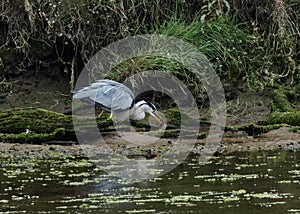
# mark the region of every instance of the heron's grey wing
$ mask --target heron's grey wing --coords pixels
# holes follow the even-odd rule
[[[73,98],[78,99],[82,99],[91,97],[95,97],[97,94],[97,88],[96,88],[91,85],[86,87],[85,87],[79,90],[74,90],[72,91],[73,95]]]
[[[73,97],[79,99],[84,98],[88,98],[98,104],[114,111],[121,111],[126,110],[133,106],[134,102],[134,96],[131,90],[127,87],[120,83],[110,80],[105,80],[100,80],[94,83],[89,86],[82,89],[76,92]]]
[[[116,90],[113,90],[113,97],[111,105],[111,109],[114,111],[123,111],[133,107],[134,103],[134,97],[132,92],[130,89],[123,85],[119,85],[119,86],[114,89]]]

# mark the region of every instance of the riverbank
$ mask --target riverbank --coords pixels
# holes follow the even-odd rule
[[[299,74],[299,53],[295,51],[299,49],[299,3],[292,0],[269,2],[254,1],[252,5],[246,5],[238,0],[231,1],[199,2],[186,3],[181,1],[168,2],[152,1],[145,1],[141,4],[130,1],[118,2],[89,2],[79,1],[75,3],[48,2],[5,2],[2,6],[4,13],[0,14],[0,56],[0,111],[11,111],[1,114],[0,139],[5,142],[18,143],[38,143],[42,146],[54,140],[64,140],[63,144],[67,144],[71,141],[76,141],[71,114],[72,100],[70,94],[81,71],[94,54],[108,45],[132,35],[151,34],[160,34],[181,40],[189,43],[206,56],[219,78],[224,89],[226,101],[226,131],[222,146],[226,149],[230,145],[241,145],[247,149],[253,147],[257,149],[266,147],[266,142],[282,148],[291,140],[296,146],[300,123]],[[201,120],[208,126],[212,113],[209,108],[209,93],[198,79],[180,61],[158,56],[141,56],[120,63],[104,77],[122,82],[128,77],[147,70],[158,70],[176,77],[189,88],[199,108]],[[172,109],[169,129],[178,129],[180,121],[176,121],[180,114],[174,110],[177,104],[164,93],[152,92],[139,97],[154,102],[159,111],[167,112]],[[106,118],[98,121],[98,127],[111,129],[111,122]],[[278,136],[263,140],[259,137],[279,131]],[[200,145],[204,144],[206,133],[201,133],[198,140]],[[13,110],[31,108],[33,116],[26,112]],[[120,143],[123,139],[108,139],[107,142]],[[264,8],[265,14],[259,13],[259,8]],[[97,75],[91,79],[91,83],[97,80]],[[169,136],[164,136],[167,143]],[[94,70],[100,72],[96,66]],[[142,126],[147,126],[143,121]],[[51,145],[52,149],[57,145]]]
[[[52,155],[59,154],[68,154],[81,157],[85,156],[77,142],[74,134],[71,115],[71,96],[67,95],[69,88],[58,81],[51,83],[48,78],[44,78],[37,75],[35,79],[36,84],[29,84],[33,77],[16,82],[7,102],[0,104],[0,109],[5,110],[24,108],[24,112],[23,110],[9,112],[1,118],[1,123],[8,125],[9,119],[21,117],[16,121],[10,121],[20,126],[12,126],[20,130],[10,135],[6,135],[4,130],[2,138],[8,136],[8,139],[19,139],[20,142],[11,140],[10,143],[0,143],[1,155],[11,154],[13,156],[32,155],[39,153]],[[300,136],[299,128],[291,129],[292,126],[281,124],[277,124],[268,126],[265,121],[272,113],[271,104],[273,101],[273,91],[270,89],[266,89],[262,92],[242,91],[227,88],[226,94],[227,98],[226,127],[224,135],[220,144],[216,145],[216,151],[221,152],[225,152],[260,150],[293,150],[299,148]],[[131,138],[138,142],[134,145],[126,144],[120,133],[114,134],[111,130],[112,121],[107,121],[109,114],[104,114],[100,120],[98,126],[100,125],[108,134],[104,135],[105,140],[110,146],[112,150],[129,155],[133,155],[144,156],[146,149],[154,149],[158,154],[167,151],[178,134],[177,130],[180,122],[179,112],[175,109],[160,109],[168,118],[170,127],[163,134],[163,138],[158,140],[155,144],[147,144],[154,141],[151,137],[162,134],[154,132],[149,133],[145,132],[138,136],[131,136]],[[193,152],[200,153],[205,144],[207,132],[209,127],[210,112],[208,107],[204,107],[200,105],[199,109],[203,131],[199,135]],[[137,127],[147,127],[147,120],[133,124]],[[300,100],[294,100],[293,107],[297,110],[300,106]],[[26,127],[32,127],[27,130],[34,135],[26,135]],[[42,109],[30,108],[26,110],[26,107],[32,107],[32,106],[44,108]],[[70,136],[68,140],[64,136],[67,132]],[[50,140],[42,141],[39,136]],[[255,124],[261,124],[261,127],[255,127]],[[148,128],[139,128],[144,132]],[[55,140],[57,136],[63,140]],[[25,144],[17,144],[21,142],[28,142]],[[48,92],[43,94],[40,90]],[[60,92],[56,91],[57,88],[61,90]],[[13,130],[11,127],[6,130]],[[136,145],[140,145],[137,150]],[[21,118],[23,122],[21,126]],[[160,151],[162,147],[164,151]],[[27,91],[28,94],[23,94]],[[35,94],[40,96],[33,96]]]
[[[286,150],[295,151],[300,149],[300,131],[296,132],[290,132],[288,127],[283,127],[278,129],[252,137],[243,132],[233,133],[229,132],[225,133],[220,144],[216,145],[216,153],[223,153],[225,154],[234,152],[257,151],[275,151]],[[81,145],[73,141],[53,141],[40,144],[29,144],[7,143],[0,143],[0,157],[4,158],[25,159],[23,158],[37,157],[43,159],[47,159],[57,157],[88,158],[84,151],[91,149],[97,149],[96,145],[81,144]],[[148,154],[144,153],[149,150],[154,151],[153,156],[157,156],[161,155],[173,147],[174,139],[170,138],[166,138],[160,139],[154,143],[147,144],[147,139],[152,140],[153,137],[144,134],[139,137],[133,136],[137,141],[133,144],[126,144],[122,136],[114,135],[112,138],[112,135],[103,136],[103,138],[106,143],[110,147],[111,151],[130,157],[135,156],[147,157]],[[197,139],[191,153],[200,154],[205,146],[205,139]],[[122,133],[128,137],[131,133]],[[84,150],[82,148],[83,145]]]

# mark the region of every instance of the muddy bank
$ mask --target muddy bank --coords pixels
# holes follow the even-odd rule
[[[64,72],[63,68],[56,66],[41,71],[29,70],[20,75],[9,77],[3,80],[0,84],[0,109],[1,111],[9,109],[19,108],[34,107],[42,108],[54,111],[63,113],[67,113],[71,111],[71,104],[70,87],[69,82],[70,80],[68,74]]]
[[[241,151],[260,151],[258,150],[273,151],[286,150],[295,151],[300,149],[300,131],[296,132],[290,132],[288,127],[283,127],[276,130],[261,134],[255,137],[252,137],[243,132],[235,133],[226,132],[219,145],[215,145],[215,154],[220,153],[224,154]],[[101,144],[79,144],[73,141],[52,141],[41,144],[28,144],[6,143],[0,143],[0,157],[5,158],[29,158],[31,155],[43,159],[47,159],[56,157],[89,158],[85,151],[92,150],[101,150]],[[173,138],[166,138],[158,139],[154,143],[153,137],[145,134],[134,134],[126,132],[117,135],[107,135],[103,137],[105,144],[105,149],[109,148],[110,152],[114,152],[132,158],[132,157],[157,158],[172,148],[176,142]],[[205,146],[206,139],[197,139],[191,153],[200,154]],[[125,143],[124,138],[132,138],[136,140],[134,143]]]

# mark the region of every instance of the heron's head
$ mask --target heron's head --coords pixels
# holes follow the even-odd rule
[[[143,111],[150,114],[159,124],[165,124],[165,122],[163,118],[159,114],[155,106],[155,105],[150,102],[142,100],[143,101],[139,101],[136,105],[136,107],[141,109]]]
[[[151,114],[155,112],[157,112],[157,110],[155,106],[155,105],[150,102],[142,100],[142,101],[137,102],[136,105],[137,108],[140,109],[145,112]]]

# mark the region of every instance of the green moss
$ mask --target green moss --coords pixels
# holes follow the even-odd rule
[[[280,88],[273,91],[273,100],[271,104],[271,105],[273,112],[277,111],[284,112],[289,112],[294,111],[294,109],[289,101],[287,96],[282,88]]]
[[[0,141],[7,142],[11,142],[16,143],[14,142],[23,143],[38,143],[45,142],[51,140],[59,139],[60,137],[65,135],[65,129],[63,128],[58,128],[53,131],[54,132],[46,133],[37,133],[33,131],[27,132],[29,133],[23,132],[15,134],[0,134]]]
[[[271,125],[278,124],[285,124],[295,126],[295,130],[297,129],[296,127],[300,125],[300,111],[295,110],[292,105],[289,101],[287,96],[283,88],[280,88],[273,91],[273,100],[271,104],[273,112],[271,113],[265,121],[266,123]]]
[[[168,109],[168,110],[164,112],[167,118],[169,124],[176,126],[180,126],[181,122],[181,114],[179,109],[174,108],[172,109]]]
[[[54,140],[76,140],[76,137],[73,125],[76,125],[76,131],[88,133],[94,123],[95,118],[91,117],[77,117],[74,121],[71,115],[66,115],[59,113],[38,108],[27,108],[25,109],[13,109],[0,112],[0,141],[6,142],[25,143],[36,143]],[[300,111],[286,112],[279,112],[277,111],[272,113],[265,121],[267,125],[258,125],[253,123],[249,123],[238,126],[226,126],[224,131],[233,131],[231,132],[244,131],[250,135],[255,135],[273,130],[283,126],[289,125],[296,126],[290,131],[297,131],[300,124]],[[177,138],[181,134],[187,137],[202,139],[206,137],[206,133],[199,133],[196,137],[194,132],[186,131],[182,131],[175,126],[180,125],[181,121],[181,117],[187,120],[194,120],[186,116],[181,115],[178,109],[171,109],[164,112],[164,114],[167,118],[169,128],[175,125],[174,129],[158,130],[148,132],[149,135],[165,138]],[[103,114],[101,117],[96,119],[96,122],[100,131],[108,132],[113,131],[113,121],[109,118],[109,114]],[[133,125],[137,127],[150,127],[146,119],[143,121],[134,121]]]
[[[167,117],[168,125],[175,127],[179,127],[182,123],[183,120],[184,122],[185,125],[190,124],[200,123],[198,122],[200,121],[196,121],[196,119],[190,117],[183,112],[179,110],[181,109],[176,108],[172,108],[161,112],[165,115],[166,119]]]
[[[289,131],[292,132],[298,132],[300,130],[300,126],[294,126],[290,128]]]
[[[131,121],[131,123],[134,127],[141,128],[151,128],[151,127],[147,121],[146,120],[142,120],[140,121]]]
[[[191,123],[192,124],[196,124],[195,119],[189,117],[181,112],[180,111],[178,108],[170,108],[172,109],[164,110],[163,109],[162,113],[166,118],[168,126],[174,128],[180,127],[181,123],[181,120],[184,120],[184,123],[187,124]],[[139,121],[132,121],[132,125],[139,128],[151,128],[151,126],[149,124],[147,119]]]
[[[148,132],[146,133],[152,136],[166,138],[177,138],[180,132],[180,130],[178,129],[172,129],[168,130],[157,130]]]
[[[235,132],[240,131],[244,131],[249,135],[256,135],[261,133],[265,133],[275,129],[277,129],[281,127],[286,126],[286,124],[279,124],[263,125],[259,125],[252,123],[248,123],[238,126],[227,126],[225,127],[225,131],[230,131]]]
[[[207,137],[207,134],[205,133],[198,133],[195,137],[195,132],[189,131],[185,131],[178,129],[169,129],[165,130],[157,130],[148,132],[146,133],[152,136],[164,138],[177,138],[179,135],[180,134],[187,138],[192,138],[203,139]]]
[[[74,122],[77,125],[78,131],[87,132],[91,127],[91,121],[95,121],[95,118],[82,117],[78,117],[73,121],[73,120],[72,115],[66,115],[59,113],[39,108],[27,108],[23,109],[13,109],[0,112],[0,141],[6,142],[25,143],[35,143],[48,141],[53,140],[76,140],[76,137],[73,125]],[[104,130],[113,124],[112,120],[106,114],[100,118],[97,118],[96,121],[99,129]]]
[[[63,127],[67,130],[73,130],[72,124],[72,120],[71,116],[69,116],[59,113],[38,108],[27,108],[25,109],[13,109],[0,112],[0,133],[21,133],[26,131],[27,129],[38,134],[54,132],[58,127]]]
[[[205,139],[207,137],[207,133],[198,133],[197,138],[198,139]]]
[[[300,124],[300,111],[292,111],[288,112],[275,112],[271,113],[267,119],[265,121],[269,124],[279,124],[283,123],[294,126],[299,126]]]

